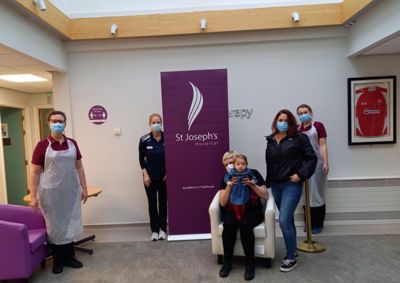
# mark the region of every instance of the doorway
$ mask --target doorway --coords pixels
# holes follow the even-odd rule
[[[40,140],[42,140],[46,138],[50,135],[50,130],[47,124],[47,116],[50,112],[54,110],[53,108],[41,108],[43,109],[38,109],[39,122],[40,134]]]
[[[4,160],[5,173],[7,197],[7,202],[10,204],[25,205],[22,198],[28,193],[27,178],[27,169],[26,171],[27,162],[25,152],[25,132],[23,126],[23,110],[18,108],[0,107],[0,117],[2,129],[2,141]]]

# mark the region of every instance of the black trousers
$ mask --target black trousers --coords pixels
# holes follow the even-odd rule
[[[67,262],[71,260],[75,257],[75,253],[74,244],[72,241],[71,243],[59,245],[54,244],[50,244],[50,247],[52,251],[54,261],[67,261]]]
[[[234,211],[226,211],[222,218],[224,227],[223,231],[222,236],[224,252],[224,262],[231,263],[233,256],[234,247],[237,237],[237,231],[239,228],[241,242],[242,244],[245,256],[246,264],[254,264],[254,260],[255,238],[253,229],[263,221],[263,215],[261,211],[254,209],[248,209],[247,207],[245,212],[242,216],[240,220],[241,221],[237,220]]]
[[[311,217],[311,226],[312,228],[317,227],[323,228],[324,226],[324,221],[326,213],[326,206],[324,203],[324,205],[317,207],[310,207]],[[304,212],[305,210],[305,206],[303,206]],[[305,213],[304,216],[305,217]],[[304,219],[305,222],[305,218]]]
[[[151,231],[158,233],[160,229],[166,232],[167,220],[167,193],[166,182],[162,180],[151,180],[150,187],[145,188],[148,200],[149,213],[150,219],[150,223]]]

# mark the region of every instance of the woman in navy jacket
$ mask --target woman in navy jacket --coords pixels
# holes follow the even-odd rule
[[[297,266],[296,256],[297,258],[296,231],[294,220],[294,213],[302,194],[303,182],[313,174],[317,163],[317,157],[311,145],[307,136],[297,131],[297,125],[295,117],[289,110],[283,109],[277,113],[272,124],[272,134],[267,137],[266,159],[267,169],[266,185],[271,188],[277,206],[280,212],[279,217],[279,222],[284,238],[286,249],[286,255],[281,264],[280,270],[284,272],[290,271]]]

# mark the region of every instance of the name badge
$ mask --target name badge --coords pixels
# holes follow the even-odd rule
[[[153,149],[153,146],[147,146],[147,149]]]

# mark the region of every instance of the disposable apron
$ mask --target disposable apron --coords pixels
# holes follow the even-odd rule
[[[76,166],[76,161],[77,151],[75,146],[71,141],[67,140],[68,146],[68,150],[54,151],[51,147],[51,143],[48,139],[48,145],[45,156],[44,170],[41,174],[38,193],[39,197],[39,203],[45,218],[47,234],[50,243],[59,245],[73,242],[79,239],[83,232],[81,209],[81,190],[79,178]]]
[[[325,204],[326,177],[323,173],[323,165],[324,161],[320,150],[318,134],[316,129],[313,123],[311,127],[308,131],[302,132],[309,137],[310,142],[318,159],[317,165],[314,173],[309,179],[310,201],[310,207],[319,207]]]

